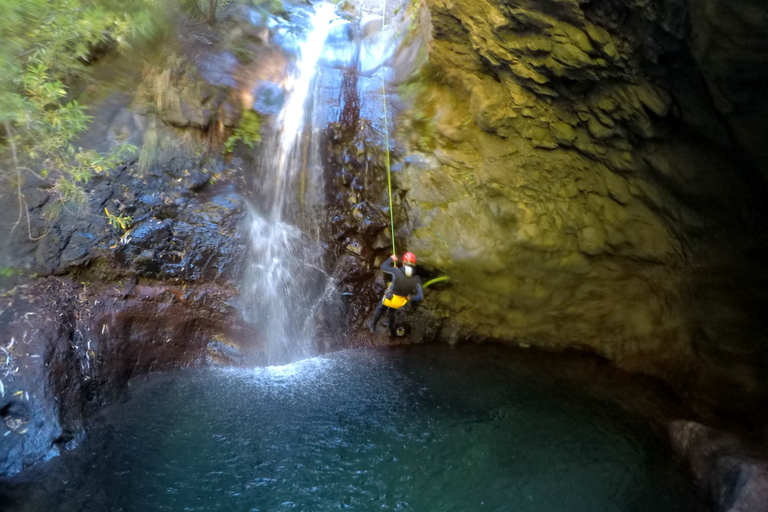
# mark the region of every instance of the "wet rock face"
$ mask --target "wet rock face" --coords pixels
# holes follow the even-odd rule
[[[0,297],[0,332],[9,334],[0,343],[0,475],[12,474],[76,444],[90,416],[100,407],[121,397],[130,379],[152,372],[199,364],[253,365],[263,362],[258,334],[244,326],[238,288],[248,250],[241,227],[247,211],[241,193],[250,179],[258,180],[258,165],[247,165],[239,158],[219,159],[220,145],[238,122],[242,109],[254,105],[254,82],[280,82],[288,62],[284,48],[270,43],[266,19],[259,15],[259,25],[249,18],[251,10],[233,5],[219,28],[227,36],[180,18],[175,43],[166,46],[147,64],[136,92],[114,93],[93,108],[94,120],[77,144],[104,152],[123,140],[141,148],[136,158],[85,183],[86,204],[53,211],[54,201],[47,183],[29,181],[24,188],[30,224],[7,234],[13,242],[13,251],[2,251],[3,262],[26,275],[13,281],[18,285]],[[18,215],[15,196],[0,209],[3,224],[11,226]],[[238,62],[227,46],[254,53],[250,62]],[[119,228],[115,216],[120,216],[126,224]]]
[[[79,208],[64,208],[53,221],[46,219],[51,199],[46,188],[30,181],[24,191],[30,206],[30,231],[18,229],[11,234],[17,250],[16,265],[39,277],[23,281],[0,298],[0,331],[7,335],[0,343],[2,362],[0,369],[0,474],[12,474],[76,444],[91,414],[122,396],[130,379],[151,372],[207,363],[244,364],[253,355],[232,340],[253,340],[241,321],[236,286],[247,251],[240,226],[245,214],[244,201],[235,189],[241,169],[204,155],[177,149],[142,166],[134,160],[87,183],[88,202]],[[125,127],[140,130],[132,135],[140,140],[147,121],[125,110],[126,98],[98,106],[94,132],[84,139],[97,146]],[[109,223],[106,212],[130,218],[125,230]],[[169,132],[166,140],[182,143]]]
[[[208,359],[208,344],[226,345],[226,338],[239,337],[232,291],[222,287],[178,287],[163,284],[137,285],[134,280],[120,285],[90,287],[53,277],[15,288],[13,297],[3,298],[0,304],[0,327],[11,341],[3,342],[2,392],[0,396],[0,437],[0,474],[12,474],[74,445],[87,419],[103,405],[113,402],[125,392],[129,379],[154,371],[162,371],[202,363]]]
[[[250,180],[259,180],[258,164],[246,165],[240,157],[219,158],[220,146],[236,125],[244,107],[262,107],[268,98],[263,88],[254,91],[254,82],[281,82],[289,60],[284,47],[271,43],[267,19],[245,7],[232,5],[219,28],[225,35],[181,17],[174,42],[166,45],[145,66],[140,85],[129,93],[114,93],[92,109],[95,118],[77,144],[103,152],[125,140],[141,148],[137,158],[92,179],[84,186],[88,201],[77,209],[69,205],[55,213],[48,183],[28,181],[23,192],[29,208],[29,228],[8,233],[15,249],[2,259],[25,274],[18,285],[0,298],[0,330],[10,336],[0,342],[0,441],[0,475],[12,474],[76,444],[89,418],[98,408],[121,397],[129,380],[147,373],[200,364],[250,365],[264,363],[258,334],[244,325],[238,287],[250,244],[245,243],[242,224],[246,215],[245,200],[240,194]],[[4,225],[12,225],[17,215],[15,197],[0,210]],[[236,47],[239,55],[253,53],[247,62],[239,62],[230,51]],[[116,215],[126,224],[118,228]],[[248,16],[257,14],[258,23]]]
[[[339,171],[329,176],[327,188],[332,200],[329,208],[327,229],[329,242],[335,246],[336,259],[333,271],[348,308],[350,325],[362,326],[366,318],[370,316],[384,289],[383,280],[375,280],[384,253],[391,252],[391,237],[389,229],[389,211],[379,206],[386,189],[386,171],[382,165],[382,153],[379,147],[378,132],[359,120],[359,102],[357,109],[352,116],[342,113],[341,120],[330,131],[329,151],[326,158],[328,168]]]
[[[200,282],[229,279],[236,276],[244,255],[246,245],[238,228],[244,216],[244,203],[231,181],[212,184],[233,171],[216,162],[206,163],[183,158],[175,158],[170,161],[153,167],[145,172],[139,171],[136,163],[126,165],[107,176],[99,176],[90,182],[91,191],[88,203],[79,211],[64,211],[52,226],[43,217],[48,198],[42,197],[39,208],[31,210],[33,239],[47,234],[38,241],[19,240],[34,252],[34,262],[29,255],[25,265],[43,272],[60,274],[79,271],[87,279],[92,272],[94,279],[138,276],[167,279],[178,282]],[[105,207],[111,214],[131,216],[127,231],[110,226],[104,213]],[[40,196],[42,190],[31,192]]]
[[[243,202],[228,176],[233,172],[214,162],[205,163],[176,158],[139,173],[135,162],[92,181],[88,204],[80,211],[66,211],[51,225],[40,215],[46,204],[44,190],[30,190],[28,197],[42,197],[30,213],[32,236],[47,234],[38,241],[18,240],[28,249],[19,266],[29,266],[42,274],[59,275],[16,286],[0,306],[0,330],[9,335],[2,345],[0,413],[1,419],[0,474],[12,474],[74,445],[89,417],[99,408],[121,397],[131,377],[185,366],[206,363],[240,364],[248,357],[230,339],[251,339],[244,334],[236,300],[236,282],[246,250],[239,227],[244,214]],[[126,233],[109,226],[106,217],[91,213],[105,210],[133,218]]]
[[[400,119],[400,139],[409,142],[402,172],[395,175],[397,188],[405,193],[410,232],[406,243],[428,268],[451,274],[453,287],[430,296],[424,305],[451,338],[469,335],[549,346],[578,346],[591,348],[628,368],[662,375],[678,383],[703,386],[716,402],[728,394],[705,382],[725,379],[747,393],[758,393],[760,376],[757,366],[744,372],[743,362],[764,358],[765,323],[737,302],[763,303],[752,279],[765,279],[759,263],[751,256],[764,245],[758,232],[765,216],[759,196],[764,185],[723,123],[706,85],[706,75],[692,56],[683,2],[626,2],[607,0],[586,3],[567,0],[513,2],[446,0],[426,0],[419,14],[421,37],[428,50],[429,64],[399,90],[414,108]],[[712,277],[727,274],[728,285]],[[727,303],[729,314],[717,314]]]
[[[679,420],[671,423],[668,429],[673,446],[678,455],[687,461],[696,481],[714,505],[717,512],[757,512],[765,509],[768,499],[768,460],[764,454],[752,452],[740,443],[736,437],[704,426],[695,422]]]

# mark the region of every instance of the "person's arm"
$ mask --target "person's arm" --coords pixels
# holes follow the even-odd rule
[[[421,283],[420,283],[416,285],[416,294],[412,295],[410,299],[411,301],[415,302],[419,302],[423,300],[423,292],[422,288]]]
[[[397,258],[394,254],[387,259],[387,260],[382,263],[381,269],[385,272],[394,276],[397,268],[395,265]]]

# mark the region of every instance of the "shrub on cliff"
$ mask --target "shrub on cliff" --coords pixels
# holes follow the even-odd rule
[[[125,143],[106,155],[76,147],[74,141],[77,134],[85,130],[90,119],[85,107],[72,98],[69,87],[86,68],[95,51],[109,47],[126,48],[138,36],[148,36],[154,29],[149,0],[127,0],[117,3],[80,0],[3,0],[0,4],[0,132],[4,139],[0,152],[2,156],[2,175],[17,192],[19,201],[19,223],[27,209],[21,186],[27,177],[32,174],[51,185],[54,198],[49,204],[49,212],[53,215],[68,204],[83,203],[86,197],[82,187],[96,173],[103,172],[124,160],[135,148]]]
[[[238,143],[242,143],[252,149],[255,143],[260,142],[262,138],[261,127],[262,120],[260,115],[253,111],[246,111],[242,116],[239,124],[225,143],[225,153],[232,153],[235,149]]]

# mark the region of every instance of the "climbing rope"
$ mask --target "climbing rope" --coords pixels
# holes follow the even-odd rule
[[[381,76],[382,84],[382,95],[384,115],[385,146],[386,154],[385,162],[387,174],[387,179],[389,198],[390,217],[392,244],[392,254],[396,254],[394,216],[390,157],[389,142],[388,119],[385,82],[385,78],[382,65],[382,72]],[[444,275],[433,279],[424,284],[422,288],[426,288],[434,284],[450,280],[450,276]],[[383,38],[386,18],[386,0],[383,0],[384,8],[383,8],[381,33]]]
[[[450,276],[444,275],[427,281],[424,285],[423,283],[422,288],[426,288],[434,284],[450,280]]]
[[[381,82],[382,80],[382,95],[384,115],[385,146],[386,154],[386,158],[385,162],[387,174],[387,179],[389,198],[390,220],[391,226],[392,250],[392,254],[396,254],[395,239],[395,233],[393,207],[391,173],[388,122],[384,69],[382,65]],[[384,30],[386,18],[386,0],[382,1],[384,5],[383,9],[381,34],[384,38]]]

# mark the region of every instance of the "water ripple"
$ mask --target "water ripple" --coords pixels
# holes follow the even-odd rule
[[[66,468],[66,486],[48,485],[43,493],[29,493],[27,508],[20,506],[10,511],[49,510],[92,512],[117,511],[323,511],[327,510],[472,511],[666,512],[698,510],[691,485],[671,462],[667,444],[641,420],[611,402],[524,369],[495,350],[476,347],[450,351],[432,346],[398,351],[368,350],[346,351],[286,365],[254,369],[196,369],[155,377],[135,387],[130,400],[107,411],[82,447],[59,458],[60,471]],[[49,474],[46,482],[58,481]]]

